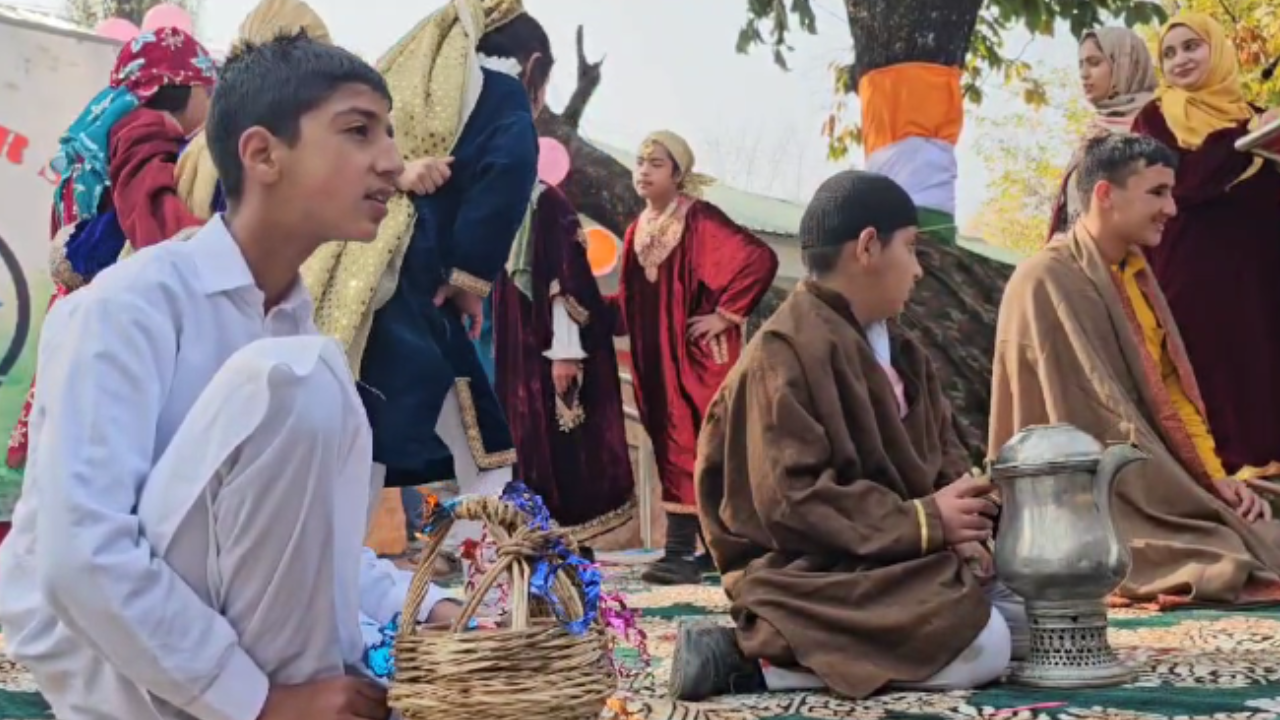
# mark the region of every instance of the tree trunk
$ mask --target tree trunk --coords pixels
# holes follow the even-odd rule
[[[583,26],[578,26],[576,34],[577,66],[577,85],[563,111],[558,114],[546,108],[536,121],[539,135],[556,139],[566,147],[571,157],[571,170],[562,188],[578,210],[601,224],[620,238],[628,226],[638,215],[645,205],[633,189],[630,170],[605,153],[584,140],[578,130],[582,114],[601,81],[601,68],[603,60],[592,62],[586,58]]]
[[[906,62],[921,62],[960,67],[964,66],[983,0],[912,0],[908,3],[901,0],[845,0],[854,49],[853,82],[850,86],[855,89],[864,72]]]
[[[901,321],[902,327],[930,351],[954,410],[954,426],[976,463],[985,457],[988,411],[990,404],[990,379],[996,310],[1011,268],[949,244],[922,242],[918,253],[924,274]],[[629,169],[582,139],[577,126],[587,102],[601,81],[601,62],[588,62],[583,51],[582,28],[578,32],[578,85],[564,110],[558,114],[545,110],[538,120],[539,134],[560,140],[570,152],[573,167],[562,188],[578,209],[620,236],[644,206],[633,190]],[[774,312],[790,289],[774,286],[748,322],[748,334],[753,332]],[[915,0],[922,4],[942,3],[972,6],[975,18],[978,0]],[[886,52],[875,57],[899,57]]]
[[[977,464],[985,459],[996,317],[1003,289],[1013,268],[926,236],[921,242],[918,255],[924,273],[899,323],[929,350],[954,411],[953,425]],[[908,4],[895,0],[845,0],[855,55],[849,87],[856,89],[864,73],[892,65],[915,62],[964,67],[983,0],[914,0]]]

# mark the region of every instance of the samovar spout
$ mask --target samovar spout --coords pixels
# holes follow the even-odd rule
[[[1124,468],[1136,462],[1149,459],[1150,456],[1131,444],[1126,443],[1110,446],[1104,451],[1094,475],[1093,496],[1099,511],[1109,524],[1112,518],[1111,503],[1115,482]]]

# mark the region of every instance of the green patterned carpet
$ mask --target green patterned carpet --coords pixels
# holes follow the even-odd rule
[[[623,590],[632,606],[643,610],[642,623],[654,661],[651,674],[627,687],[622,695],[634,720],[830,720],[970,720],[978,718],[1009,720],[1063,720],[1076,718],[1214,720],[1280,720],[1280,609],[1225,613],[1193,610],[1162,614],[1136,610],[1113,611],[1111,638],[1124,657],[1140,669],[1139,680],[1132,686],[1096,691],[1049,691],[1000,686],[980,691],[939,694],[901,693],[881,696],[857,703],[817,693],[794,693],[733,697],[700,704],[671,703],[665,699],[664,686],[677,623],[683,618],[715,616],[727,622],[727,602],[714,580],[701,587],[648,588],[637,581],[638,566],[627,565],[608,567],[611,584]],[[0,660],[0,720],[32,720],[52,717],[23,669]],[[635,662],[634,653],[623,652],[622,661]]]

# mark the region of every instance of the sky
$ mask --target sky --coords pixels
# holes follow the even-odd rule
[[[587,137],[625,148],[636,146],[650,130],[674,129],[692,143],[700,170],[747,190],[803,202],[828,175],[862,161],[860,152],[839,164],[828,163],[820,128],[831,104],[829,65],[849,57],[850,39],[841,0],[813,0],[817,17],[818,35],[794,34],[789,73],[777,68],[764,47],[746,56],[735,54],[734,45],[746,13],[744,0],[525,0],[525,8],[547,27],[557,58],[548,100],[553,109],[561,108],[574,89],[576,74],[574,35],[578,25],[584,26],[587,57],[593,61],[605,56],[602,84],[587,109],[580,131]],[[441,0],[307,0],[325,20],[337,42],[374,62],[408,28],[442,4]],[[963,226],[982,203],[987,174],[973,147],[979,135],[977,124],[969,121],[959,147],[958,221]],[[233,41],[238,25],[258,0],[204,0],[197,33],[212,48],[226,48]],[[1075,65],[1075,42],[1065,35],[1031,42],[1026,34],[1016,33],[1007,38],[1006,48],[1041,68]],[[984,88],[990,95],[979,112],[1000,114],[1016,110],[1021,101],[999,92],[999,80],[990,80]],[[63,6],[62,0],[5,0],[13,4],[56,11]],[[849,112],[857,113],[856,99]]]

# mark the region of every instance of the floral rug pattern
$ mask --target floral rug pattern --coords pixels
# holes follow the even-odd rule
[[[607,565],[608,582],[624,592],[633,607],[640,609],[653,661],[651,671],[619,692],[633,720],[1019,720],[1080,720],[1089,719],[1142,720],[1280,720],[1280,609],[1221,612],[1195,610],[1161,613],[1142,610],[1112,610],[1111,642],[1139,671],[1133,685],[1100,690],[1062,691],[1038,690],[1007,685],[977,691],[939,694],[895,693],[855,702],[819,693],[787,693],[730,697],[695,704],[673,703],[665,697],[665,683],[677,625],[682,619],[711,617],[727,623],[727,602],[715,579],[709,578],[702,587],[651,588],[638,582],[638,564]],[[53,717],[23,668],[0,658],[0,720],[42,720]],[[634,665],[638,659],[634,651],[622,650],[619,660]]]

